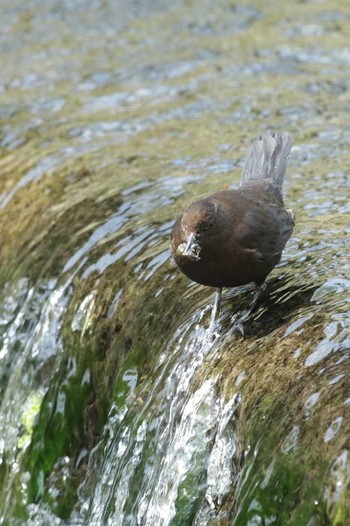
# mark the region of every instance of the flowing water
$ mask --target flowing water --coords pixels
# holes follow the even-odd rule
[[[283,10],[270,1],[158,1],[33,0],[0,4],[0,176],[0,525],[225,526],[317,526],[350,524],[350,392],[349,165],[350,51],[349,44],[350,16],[346,0],[292,1]],[[240,332],[240,321],[252,298],[252,286],[225,291],[216,332],[208,331],[213,291],[189,282],[170,261],[169,238],[174,219],[191,200],[206,193],[236,185],[251,138],[267,128],[289,130],[295,138],[285,185],[286,204],[296,212],[297,226],[280,263],[268,279],[267,288]]]

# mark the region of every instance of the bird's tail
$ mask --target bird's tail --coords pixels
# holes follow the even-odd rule
[[[282,133],[280,132],[268,131],[254,140],[244,165],[240,185],[242,186],[248,183],[259,180],[270,180],[272,183],[281,188],[282,186],[288,159],[293,142],[292,136],[286,132]]]

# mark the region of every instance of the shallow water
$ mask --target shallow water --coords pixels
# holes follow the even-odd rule
[[[349,372],[350,341],[349,278],[349,83],[348,76],[350,19],[345,1],[289,2],[287,16],[271,2],[171,2],[46,2],[36,1],[0,6],[2,76],[0,82],[0,219],[1,223],[0,386],[0,524],[143,525],[347,525],[350,521],[348,436],[350,423]],[[290,130],[295,140],[285,185],[286,203],[296,212],[297,226],[280,263],[268,279],[268,287],[245,325],[243,337],[236,325],[251,300],[251,286],[225,291],[216,335],[208,333],[212,291],[187,281],[170,259],[169,239],[172,223],[187,203],[202,194],[236,185],[249,141],[266,128]]]

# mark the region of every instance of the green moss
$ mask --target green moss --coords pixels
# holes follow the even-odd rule
[[[24,410],[22,418],[23,432],[18,442],[18,447],[21,449],[25,449],[29,444],[31,440],[35,419],[40,411],[42,400],[42,394],[39,392],[34,392],[27,401],[25,410]]]
[[[205,469],[203,469],[203,465],[199,464],[196,470],[196,459],[193,464],[193,468],[189,474],[184,479],[179,486],[178,493],[175,505],[176,509],[176,514],[174,518],[171,522],[171,526],[189,526],[193,524],[193,520],[200,504],[205,496],[206,485],[205,484],[206,476]]]
[[[332,514],[332,520],[331,522],[332,526],[344,526],[348,523],[349,517],[348,491],[348,488],[344,488],[342,492],[338,501],[335,506],[334,514]]]
[[[241,479],[245,482],[237,487],[238,512],[235,516],[235,525],[240,526],[246,524],[256,515],[264,519],[274,519],[274,524],[288,524],[295,526],[306,524],[314,515],[325,514],[325,506],[320,499],[322,488],[322,478],[313,479],[311,475],[312,471],[310,464],[301,462],[300,454],[286,456],[277,451],[271,456],[271,449],[275,450],[276,437],[267,434],[261,439],[256,457],[256,450],[247,457]]]

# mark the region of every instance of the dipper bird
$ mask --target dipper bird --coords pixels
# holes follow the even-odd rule
[[[288,159],[293,141],[290,134],[268,131],[254,140],[244,165],[239,188],[219,191],[191,203],[176,221],[173,227],[171,237],[171,250],[176,264],[187,277],[200,284],[216,288],[214,306],[211,320],[213,325],[218,310],[223,287],[234,287],[254,282],[256,291],[253,307],[268,275],[280,260],[282,252],[292,233],[295,222],[293,212],[285,207],[282,194],[282,186]]]

